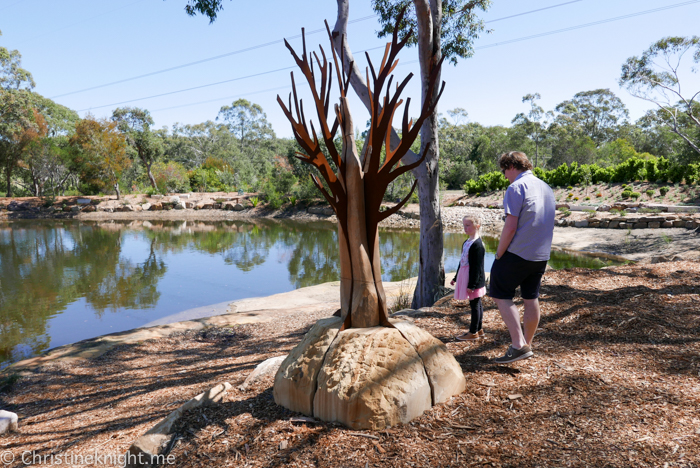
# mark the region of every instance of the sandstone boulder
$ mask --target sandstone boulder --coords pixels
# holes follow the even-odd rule
[[[313,415],[322,420],[339,422],[353,429],[378,430],[401,423],[406,423],[419,416],[431,407],[431,390],[421,357],[397,329],[382,327],[352,328],[340,332],[329,348],[317,380],[318,384],[313,404]]]
[[[246,391],[253,385],[266,377],[275,375],[286,356],[278,356],[266,360],[257,365],[251,374],[248,375],[245,380],[238,388],[241,391]]]
[[[441,404],[449,400],[452,396],[463,392],[466,388],[466,380],[459,364],[443,343],[426,331],[412,323],[406,321],[392,320],[393,324],[416,350],[422,359],[431,388],[433,404]]]
[[[214,208],[214,204],[213,200],[205,200],[201,201],[195,205],[195,209],[199,210],[204,209],[212,209]]]
[[[338,317],[331,317],[318,321],[311,329],[304,338],[289,354],[282,363],[275,376],[273,395],[276,403],[289,409],[309,416],[313,416],[313,404],[317,377],[330,343],[335,339],[342,324],[342,319]]]

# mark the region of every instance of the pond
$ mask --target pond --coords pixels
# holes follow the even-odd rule
[[[0,223],[0,368],[58,346],[110,333],[136,328],[185,310],[252,297],[266,296],[339,279],[336,225],[326,222],[305,223],[273,220],[210,222],[177,221],[83,222],[72,220],[22,220]],[[418,231],[383,231],[379,232],[383,281],[398,281],[418,275]],[[599,268],[611,262],[592,257],[554,252],[551,263],[554,268],[579,267]],[[457,268],[464,235],[447,233],[445,237],[445,268],[449,273]],[[497,239],[485,237],[487,271],[493,261]]]

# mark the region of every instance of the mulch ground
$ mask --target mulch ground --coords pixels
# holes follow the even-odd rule
[[[446,301],[415,317],[416,323],[446,343],[464,370],[468,390],[409,423],[381,431],[353,431],[332,423],[306,420],[274,404],[270,378],[242,391],[234,388],[219,405],[192,410],[177,424],[177,440],[170,452],[176,467],[223,467],[227,466],[402,467],[483,466],[506,467],[699,467],[700,459],[700,262],[676,262],[650,265],[634,265],[595,270],[574,269],[548,272],[542,288],[542,321],[534,344],[535,358],[505,366],[494,365],[493,358],[502,355],[510,340],[493,302],[486,300],[484,326],[488,339],[473,344],[453,340],[468,323],[469,317]],[[56,457],[123,454],[134,440],[185,401],[225,380],[238,386],[258,363],[269,357],[287,354],[316,320],[330,312],[284,316],[274,323],[244,325],[229,329],[214,329],[116,348],[96,359],[43,366],[1,394],[2,407],[20,414],[20,433],[0,437],[0,452],[10,451],[16,460],[7,466],[20,466],[23,451],[49,457],[34,466],[57,466]],[[107,462],[93,466],[118,466]]]

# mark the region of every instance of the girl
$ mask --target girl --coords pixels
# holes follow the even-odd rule
[[[478,215],[470,214],[463,218],[464,231],[469,236],[463,245],[459,268],[451,284],[456,285],[454,299],[458,301],[469,300],[471,311],[470,331],[455,338],[459,341],[470,341],[485,337],[482,327],[483,308],[481,297],[486,294],[484,265],[485,249],[479,234],[481,223]]]

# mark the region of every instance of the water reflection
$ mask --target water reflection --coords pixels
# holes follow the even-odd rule
[[[336,226],[327,222],[303,223],[270,220],[213,222],[170,221],[92,222],[27,220],[0,224],[0,368],[11,362],[69,342],[133,328],[184,310],[215,303],[278,293],[339,279]],[[382,231],[380,235],[382,278],[386,281],[397,281],[418,275],[418,232]],[[445,271],[455,271],[458,262],[464,234],[445,234]],[[607,263],[588,257],[554,253],[551,264],[555,268],[574,266],[598,268]],[[493,259],[498,239],[486,238],[487,270]]]

